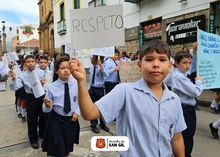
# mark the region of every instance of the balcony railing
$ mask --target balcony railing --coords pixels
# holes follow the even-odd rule
[[[57,30],[59,35],[67,34],[66,33],[66,21],[67,20],[63,19],[58,22],[57,23]]]

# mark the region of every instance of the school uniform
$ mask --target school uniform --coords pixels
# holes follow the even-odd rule
[[[129,61],[129,58],[125,57],[121,57],[120,60],[123,61]]]
[[[129,149],[126,151],[121,151],[120,155],[124,157],[134,157],[138,156],[153,157],[171,157],[172,155],[171,141],[174,134],[181,132],[186,128],[183,115],[180,101],[177,95],[171,91],[164,85],[164,89],[162,97],[160,101],[159,101],[150,89],[143,78],[135,82],[129,83],[122,83],[116,86],[110,93],[103,97],[95,103],[101,113],[102,117],[107,124],[117,118],[116,125],[116,132],[117,136],[127,136],[129,139]]]
[[[114,69],[117,65],[118,67],[118,61],[114,60],[111,58],[107,58],[103,64],[104,68],[106,71],[108,76],[105,81],[105,88],[106,94],[110,92],[118,83],[119,85],[120,80],[119,75],[119,71],[114,71]]]
[[[72,152],[73,150],[73,143],[78,144],[79,142],[79,134],[80,128],[78,120],[74,122],[72,121],[71,121],[73,113],[80,115],[80,110],[78,104],[78,89],[76,80],[73,78],[69,78],[68,84],[69,90],[70,104],[71,108],[69,112],[67,114],[64,110],[64,106],[65,96],[64,88],[65,82],[64,82],[58,78],[58,80],[57,80],[48,86],[46,93],[46,98],[52,100],[53,104],[51,107],[46,107],[44,103],[43,104],[43,112],[47,113],[51,112],[48,118],[48,121],[43,140],[42,147],[42,151],[47,152],[47,155],[50,156],[64,157],[66,156],[68,152]]]
[[[104,81],[105,83],[105,78],[108,76],[106,70],[104,69],[103,71],[98,65],[94,65],[94,66],[90,68],[89,73],[90,71],[90,76],[89,91],[88,91],[91,98],[93,102],[94,102],[98,100],[102,97],[104,96],[105,92]],[[93,127],[97,126],[98,122],[98,120],[96,119],[90,121],[91,126]],[[101,127],[105,126],[105,124],[101,118],[100,119],[100,125]]]
[[[179,97],[181,101],[182,105],[183,112],[185,121],[187,125],[187,129],[182,132],[185,146],[185,156],[190,157],[193,147],[194,142],[193,137],[195,135],[196,127],[196,114],[195,110],[196,100],[195,98],[202,94],[203,89],[202,86],[202,81],[198,80],[195,81],[195,84],[192,83],[188,77],[187,79],[187,73],[182,72],[182,71],[177,68],[175,68],[173,73],[171,81],[171,85],[172,91],[176,93]]]
[[[12,80],[10,84],[10,88],[14,91],[20,88],[24,87],[25,91],[27,94],[27,118],[28,130],[28,134],[29,140],[31,144],[36,143],[38,143],[38,132],[37,128],[38,124],[38,117],[39,119],[39,137],[41,137],[42,138],[44,133],[46,122],[46,115],[42,110],[42,105],[44,97],[44,95],[38,98],[35,98],[32,90],[31,87],[29,79],[31,72],[32,71],[27,70],[21,74],[16,80]],[[39,69],[35,69],[37,75],[40,80],[44,78],[45,76],[44,72],[43,71]]]

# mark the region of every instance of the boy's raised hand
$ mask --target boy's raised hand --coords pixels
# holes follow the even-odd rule
[[[44,98],[44,103],[46,107],[51,107],[52,105],[52,100],[48,99],[49,98]]]
[[[45,78],[41,79],[40,81],[43,87],[44,83],[45,85],[46,80]]]
[[[192,51],[195,55],[197,52],[197,48],[198,44],[199,43],[195,42],[193,44],[193,51]]]
[[[197,80],[203,81],[202,80],[204,79],[202,77],[198,76],[194,79]]]
[[[74,78],[78,81],[82,81],[86,80],[86,73],[84,68],[82,64],[78,59],[74,57],[74,58],[71,59],[69,63],[70,67],[70,71]]]
[[[15,80],[16,79],[16,75],[13,70],[10,70],[9,72],[11,75],[12,80]]]

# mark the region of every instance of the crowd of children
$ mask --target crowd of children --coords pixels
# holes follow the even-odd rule
[[[81,113],[84,119],[90,121],[92,131],[99,134],[98,123],[98,118],[100,121],[100,128],[108,132],[109,128],[105,125],[116,119],[116,128],[118,136],[127,136],[130,141],[130,146],[129,150],[120,152],[120,156],[162,156],[168,156],[191,157],[194,142],[193,139],[196,129],[196,117],[195,106],[197,101],[196,99],[202,92],[202,78],[198,76],[194,81],[187,78],[188,70],[192,70],[191,65],[193,58],[189,51],[185,50],[177,52],[171,64],[171,52],[167,44],[160,39],[148,41],[136,56],[131,52],[129,59],[124,51],[121,56],[116,48],[114,57],[106,58],[103,63],[96,55],[92,55],[91,62],[93,65],[89,71],[90,75],[89,87],[87,86],[86,73],[82,64],[78,59],[74,58],[70,59],[67,54],[59,53],[55,53],[53,62],[48,60],[48,56],[38,53],[34,55],[20,56],[17,64],[22,72],[17,77],[12,68],[10,73],[12,80],[10,83],[10,88],[15,91],[16,101],[16,106],[18,117],[28,124],[28,135],[31,146],[35,149],[39,148],[38,138],[43,139],[42,146],[42,150],[46,152],[48,156],[64,157],[69,155],[73,150],[75,144],[79,144],[79,139],[80,127],[78,119]],[[131,61],[138,60],[139,71],[142,73],[142,78],[136,82],[130,83],[120,83],[120,69],[118,65],[118,61]],[[46,94],[36,98],[34,95],[29,78],[33,71],[35,71],[43,87],[46,82],[45,76],[49,71],[54,81],[45,89]],[[220,125],[220,120],[209,125],[212,135],[218,139],[218,128]],[[172,75],[169,76],[169,90],[163,81],[172,69]],[[210,108],[214,110],[213,104]]]

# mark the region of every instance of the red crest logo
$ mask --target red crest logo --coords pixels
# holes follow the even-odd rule
[[[98,138],[100,139],[96,139],[96,147],[99,148],[104,148],[106,146],[105,141],[105,139],[103,138]]]

